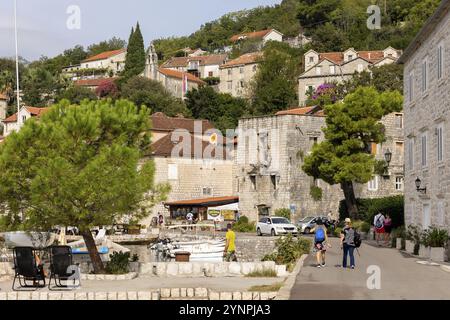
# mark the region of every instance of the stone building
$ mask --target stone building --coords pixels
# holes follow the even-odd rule
[[[3,136],[8,136],[11,132],[20,130],[20,129],[29,118],[35,117],[39,118],[43,114],[49,110],[49,108],[40,108],[34,107],[24,106],[20,108],[19,112],[14,114],[7,118],[2,121],[4,128]]]
[[[450,231],[450,216],[449,212],[450,198],[450,61],[450,0],[444,0],[433,15],[428,20],[401,57],[399,62],[404,64],[404,85],[405,140],[407,145],[405,155],[405,225],[415,224],[425,229],[431,225],[443,227]]]
[[[190,73],[199,78],[219,77],[219,67],[224,64],[228,58],[228,54],[215,54],[213,55],[207,55],[187,57],[174,57],[165,62],[161,66],[162,68],[174,70],[182,72],[186,72]]]
[[[7,106],[8,99],[9,98],[5,95],[1,93],[0,94],[0,121],[4,120],[6,118],[8,105]]]
[[[280,32],[274,29],[268,29],[266,30],[262,30],[253,32],[243,33],[235,35],[233,35],[230,39],[231,42],[235,44],[240,42],[243,41],[251,39],[252,40],[260,40],[261,42],[261,47],[268,41],[275,41],[282,42],[283,40],[283,34]]]
[[[187,92],[193,89],[197,89],[198,87],[206,84],[203,80],[191,74],[186,72],[182,72],[169,69],[159,68],[157,79],[157,81],[161,82],[164,87],[175,97],[182,99],[184,99]]]
[[[247,215],[250,219],[255,220],[264,215],[273,215],[276,209],[289,208],[294,215],[294,219],[305,216],[327,214],[331,211],[332,215],[337,219],[339,203],[344,197],[339,185],[330,186],[323,181],[314,179],[304,173],[301,169],[304,157],[310,152],[313,145],[324,140],[322,129],[326,124],[323,111],[316,107],[304,107],[280,112],[273,116],[247,118],[239,120],[239,140],[236,156],[235,184],[239,199],[239,206],[242,214]],[[383,177],[376,176],[373,181],[363,185],[354,184],[356,197],[368,197],[372,198],[398,194],[403,194],[403,144],[402,113],[389,115],[382,120],[386,127],[387,141],[379,146],[373,146],[372,150],[378,159],[382,160],[388,148],[392,153],[392,160],[387,174]],[[311,186],[316,186],[322,188],[322,200],[316,200],[310,195]]]
[[[222,93],[228,93],[235,97],[247,97],[249,92],[248,89],[249,84],[256,74],[259,62],[262,57],[262,52],[254,52],[245,54],[224,64],[220,68],[220,78],[219,91]]]
[[[106,69],[113,72],[115,75],[124,70],[127,51],[127,49],[120,49],[118,50],[108,51],[89,57],[81,62],[81,69]]]
[[[311,50],[305,53],[304,58],[305,71],[299,77],[299,85],[298,89],[299,99],[299,105],[303,106],[308,98],[308,93],[314,91],[320,84],[336,82],[339,83],[351,78],[355,72],[361,72],[367,70],[371,67],[378,67],[385,64],[394,63],[399,58],[401,51],[389,47],[381,51],[355,51],[352,47],[344,52],[333,52],[321,53]]]

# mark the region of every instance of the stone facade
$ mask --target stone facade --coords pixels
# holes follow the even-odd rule
[[[405,84],[404,88],[405,136],[406,145],[405,160],[405,225],[415,224],[425,229],[431,225],[435,225],[450,231],[450,216],[449,212],[450,198],[450,136],[450,62],[448,58],[450,51],[450,1],[444,0],[433,16],[406,50],[400,61],[405,64],[404,73]],[[420,188],[426,188],[426,191],[417,192],[415,182],[418,177],[421,181]]]
[[[279,115],[241,119],[239,123],[239,142],[237,150],[235,176],[241,214],[247,215],[251,220],[258,220],[261,215],[273,215],[276,209],[285,208],[291,209],[294,220],[301,217],[331,214],[334,218],[338,217],[339,202],[344,198],[340,186],[336,185],[331,186],[320,180],[315,180],[304,173],[301,169],[304,157],[310,152],[313,145],[324,140],[322,129],[326,124],[324,117],[316,115],[280,114]],[[402,189],[403,177],[403,129],[396,123],[401,123],[398,117],[402,118],[402,113],[387,115],[382,121],[386,128],[387,141],[376,147],[376,158],[382,161],[388,148],[392,154],[392,160],[389,167],[389,176],[383,177],[375,177],[375,183],[361,185],[355,184],[355,192],[357,197],[366,197],[373,198],[404,193]],[[310,193],[312,185],[320,186],[323,195],[321,200],[314,200]],[[398,190],[396,190],[396,178],[401,179],[397,182]]]

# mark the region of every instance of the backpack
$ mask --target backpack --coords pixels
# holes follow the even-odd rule
[[[354,231],[354,244],[356,248],[359,248],[361,245],[362,241],[361,239],[361,235],[355,230]]]
[[[380,215],[375,222],[375,226],[378,230],[379,229],[383,227],[383,221],[382,223],[381,218],[382,216]]]
[[[315,241],[317,242],[324,241],[325,239],[325,233],[323,229],[324,228],[318,228],[320,229],[316,230],[315,235]]]

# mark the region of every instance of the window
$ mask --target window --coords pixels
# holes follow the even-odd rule
[[[244,72],[244,67],[240,67],[240,74],[243,74]]]
[[[425,230],[429,228],[431,224],[431,223],[430,204],[426,203],[428,204],[423,204],[423,214],[422,218],[423,218],[422,222],[422,226],[423,230]]]
[[[414,88],[413,75],[411,72],[408,77],[408,86],[409,90],[408,95],[409,102],[412,102],[414,98]]]
[[[232,90],[232,81],[227,81],[227,86],[228,90]]]
[[[245,87],[245,84],[243,80],[240,80],[240,87],[243,88]]]
[[[271,182],[273,190],[276,190],[277,188],[277,176],[275,175],[271,175]]]
[[[423,133],[421,137],[421,163],[423,167],[427,166],[427,133]]]
[[[412,138],[410,138],[408,142],[408,167],[411,171],[414,167],[414,139]]]
[[[442,161],[443,159],[443,146],[444,142],[443,133],[444,135],[443,128],[443,124],[441,124],[437,127],[436,131],[437,135],[437,159],[438,161]]]
[[[398,128],[402,129],[403,127],[403,115],[401,114],[396,114],[395,117],[395,124],[396,128]]]
[[[230,69],[232,68],[228,69],[228,75],[232,75],[232,69]]]
[[[22,122],[24,123],[27,119],[26,115],[23,115],[22,118]]]
[[[353,55],[348,55],[348,61],[352,60],[353,59]]]
[[[445,216],[444,203],[441,201],[437,203],[437,219],[436,224],[439,226],[444,226],[445,222]]]
[[[423,92],[427,91],[428,87],[428,73],[427,60],[424,60],[422,64],[422,90]]]
[[[169,164],[168,167],[168,179],[171,180],[178,180],[178,169],[177,164]]]
[[[330,74],[335,74],[335,66],[334,65],[330,65],[329,70],[330,68]]]
[[[437,75],[439,81],[442,77],[443,73],[443,46],[444,45],[440,44],[437,49]]]
[[[256,176],[252,175],[251,177],[250,175],[251,186],[253,191],[256,191]]]
[[[211,196],[212,194],[212,189],[209,187],[204,187],[202,192],[203,194],[203,196]]]
[[[403,177],[396,177],[395,186],[395,190],[399,191],[403,191],[404,179]]]
[[[373,155],[377,155],[377,149],[378,145],[375,143],[371,143],[370,146],[370,153]]]
[[[208,72],[208,77],[213,77],[213,72],[211,71]]]
[[[314,61],[314,57],[310,56],[312,57],[309,57],[309,63],[313,63]]]
[[[371,191],[377,191],[378,189],[378,176],[375,176],[372,180],[368,182],[368,190]]]
[[[318,142],[318,138],[316,137],[310,137],[309,139],[311,143],[311,146],[313,146],[317,144]]]

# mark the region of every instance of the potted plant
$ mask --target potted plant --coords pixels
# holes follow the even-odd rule
[[[419,255],[420,245],[422,238],[422,233],[419,227],[415,225],[409,225],[407,231],[406,236],[405,247],[407,252],[412,253],[415,255]]]
[[[423,232],[422,237],[422,244],[424,248],[422,250],[426,251],[426,257],[434,261],[439,262],[444,262],[446,259],[446,248],[449,237],[447,230],[441,229],[433,226]]]
[[[406,233],[404,226],[400,226],[402,227],[397,228],[392,232],[393,236],[393,247],[399,249],[399,250],[403,250],[405,249],[405,245]],[[394,244],[395,242],[395,246]]]

